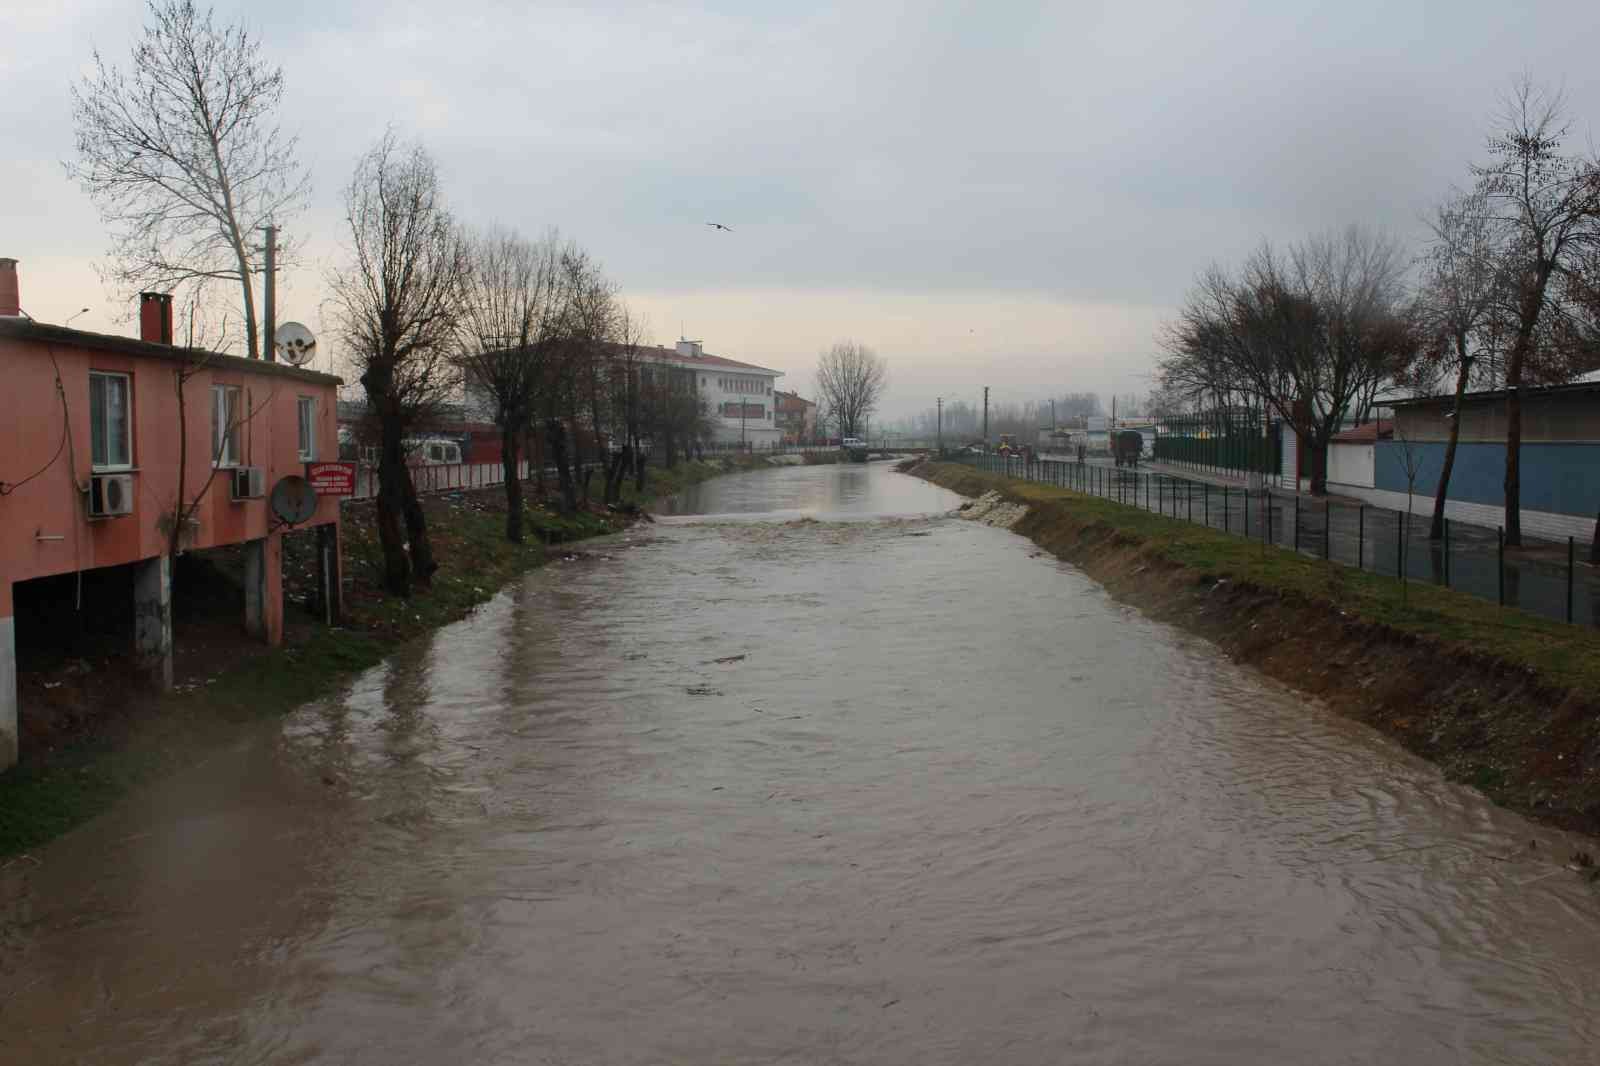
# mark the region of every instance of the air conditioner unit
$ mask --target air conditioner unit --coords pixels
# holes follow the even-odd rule
[[[131,514],[134,500],[133,474],[113,474],[91,476],[88,497],[88,513],[90,518],[105,518]]]
[[[264,471],[258,467],[237,467],[232,469],[232,499],[239,500],[262,498],[265,494],[265,480]]]

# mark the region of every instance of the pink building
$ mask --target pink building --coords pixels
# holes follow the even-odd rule
[[[307,462],[337,459],[336,377],[276,363],[173,347],[170,297],[158,293],[142,296],[140,340],[33,322],[21,312],[16,260],[0,258],[0,534],[0,770],[16,762],[18,747],[14,586],[21,581],[102,567],[135,565],[134,651],[159,683],[172,683],[169,535],[179,506],[179,371],[189,372],[182,387],[187,439],[184,485],[185,503],[198,503],[180,538],[185,550],[241,543],[246,547],[245,626],[269,643],[281,641],[283,623],[281,528],[269,509],[268,495],[285,475],[304,475]],[[317,526],[331,611],[338,605],[338,499],[321,497],[305,527]]]

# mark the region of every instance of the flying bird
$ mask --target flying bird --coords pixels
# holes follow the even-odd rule
[[[731,227],[715,222],[708,222],[704,224],[717,229],[728,232],[733,232]]]

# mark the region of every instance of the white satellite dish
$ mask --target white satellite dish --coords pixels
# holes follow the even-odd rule
[[[298,322],[289,321],[284,323],[275,330],[274,345],[279,358],[295,366],[303,366],[313,358],[316,348],[316,338],[306,326]]]

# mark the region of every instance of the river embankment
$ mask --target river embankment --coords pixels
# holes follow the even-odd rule
[[[1454,591],[1358,571],[1060,488],[1023,482],[952,463],[907,462],[901,469],[970,498],[994,494],[1015,506],[1005,525],[1093,577],[1117,598],[1156,618],[1208,638],[1231,657],[1317,699],[1340,715],[1368,723],[1510,810],[1562,827],[1600,835],[1600,634],[1494,605]]]
[[[285,640],[281,647],[269,648],[245,636],[239,623],[243,562],[223,552],[179,560],[174,598],[175,689],[162,693],[149,687],[116,635],[44,657],[19,673],[24,755],[21,764],[0,776],[0,859],[27,851],[83,823],[138,786],[195,763],[236,735],[242,723],[278,716],[329,692],[409,643],[467,616],[508,583],[551,562],[583,563],[587,553],[576,544],[596,536],[620,532],[641,518],[652,502],[724,474],[770,468],[765,457],[735,456],[649,468],[642,492],[631,479],[625,484],[620,509],[587,502],[569,516],[558,508],[553,484],[524,483],[526,540],[518,545],[505,540],[506,503],[503,486],[422,496],[439,569],[432,583],[403,598],[385,592],[373,500],[346,502],[342,514],[344,616],[336,627],[324,626],[304,607],[314,600],[316,575],[311,545],[284,539]]]

